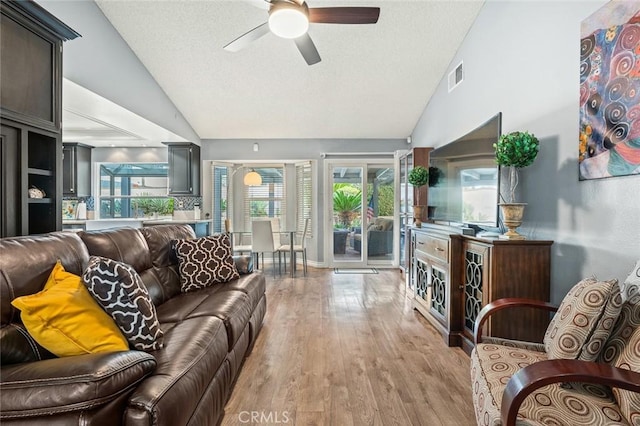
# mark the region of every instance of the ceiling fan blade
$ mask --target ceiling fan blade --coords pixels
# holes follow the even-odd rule
[[[295,39],[294,38],[295,43],[308,65],[312,65],[317,63],[321,61],[319,54],[313,42],[307,32],[305,34]]]
[[[236,52],[248,46],[252,42],[257,40],[270,32],[269,27],[267,22],[256,27],[224,46],[224,50]]]
[[[271,1],[269,0],[245,0],[247,1],[253,5],[257,7],[265,10],[269,10],[271,6]]]
[[[373,24],[377,22],[380,14],[380,8],[376,7],[328,7],[324,8],[309,8],[309,22],[314,23],[343,24]]]

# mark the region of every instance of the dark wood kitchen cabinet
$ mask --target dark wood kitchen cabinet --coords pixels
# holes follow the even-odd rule
[[[166,143],[168,146],[168,163],[169,169],[168,174],[169,188],[168,195],[193,196],[200,196],[200,146],[189,143]]]
[[[36,3],[31,1],[1,1],[0,3],[0,76],[0,177],[3,183],[0,187],[0,237],[45,233],[62,229],[62,145],[61,141],[62,81],[62,42],[80,36]]]
[[[91,156],[93,147],[78,143],[63,143],[63,195],[67,197],[87,197],[91,195]]]

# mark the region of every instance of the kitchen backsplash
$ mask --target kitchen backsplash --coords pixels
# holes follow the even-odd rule
[[[194,206],[198,203],[202,209],[202,197],[187,196],[185,197],[174,197],[174,211],[183,211],[194,210]]]

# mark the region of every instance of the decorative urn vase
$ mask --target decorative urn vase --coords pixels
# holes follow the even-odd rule
[[[422,221],[424,206],[416,205],[413,206],[414,216],[414,226],[418,228],[420,228],[422,224]]]
[[[527,203],[499,203],[502,213],[503,221],[508,230],[500,237],[501,239],[518,240],[523,240],[526,238],[515,230],[522,224],[524,209]]]

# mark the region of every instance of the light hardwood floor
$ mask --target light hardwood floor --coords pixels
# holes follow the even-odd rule
[[[469,357],[459,348],[447,348],[440,335],[411,307],[410,300],[405,297],[404,283],[398,270],[379,270],[379,274],[334,274],[332,269],[310,269],[305,279],[300,271],[295,279],[283,276],[275,278],[267,271],[267,312],[264,325],[251,355],[247,358],[226,408],[222,425],[271,424],[310,425],[474,425],[469,373]]]

